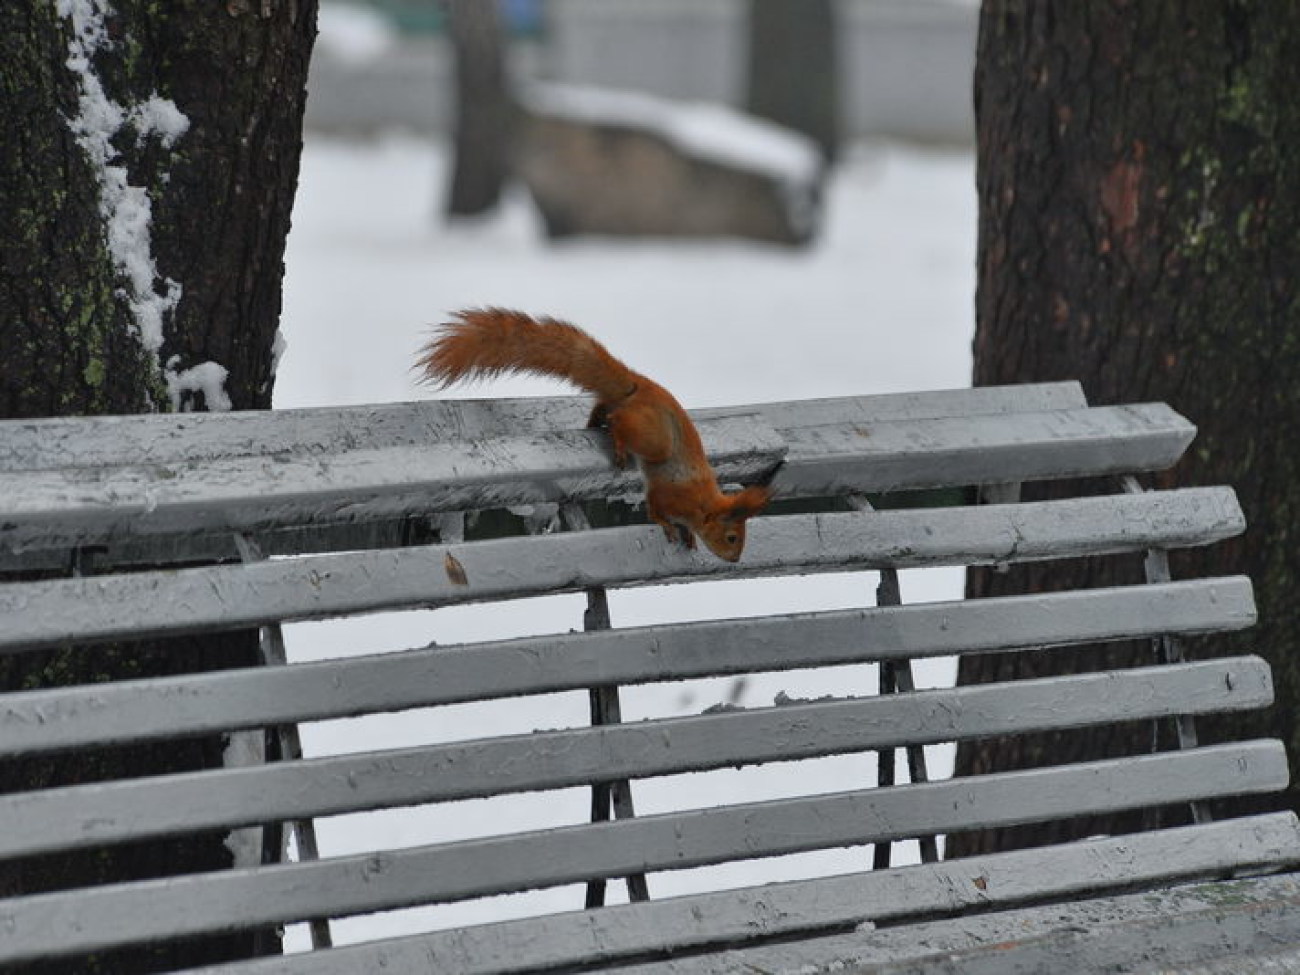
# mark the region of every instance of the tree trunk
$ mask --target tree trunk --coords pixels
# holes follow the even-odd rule
[[[983,5],[975,81],[980,209],[975,384],[1081,379],[1092,403],[1164,400],[1200,428],[1187,457],[1156,485],[1230,484],[1239,494],[1250,528],[1242,539],[1174,556],[1174,576],[1247,573],[1254,579],[1261,623],[1245,634],[1195,641],[1195,656],[1257,651],[1270,660],[1277,688],[1277,704],[1265,714],[1198,721],[1201,741],[1275,734],[1287,743],[1293,765],[1300,759],[1297,585],[1300,555],[1290,536],[1300,522],[1300,461],[1292,444],[1300,433],[1300,181],[1295,162],[1300,146],[1300,7],[1281,3],[1036,3],[988,0]],[[958,749],[957,772],[964,775],[1151,749],[1150,724],[1102,733],[1093,731],[971,743]],[[1134,560],[1018,567],[1006,575],[980,570],[968,574],[968,594],[975,596],[1141,581],[1140,565]],[[967,684],[1150,661],[1150,646],[1125,646],[1065,653],[963,659],[958,683]],[[1184,809],[951,836],[950,857],[1181,821]],[[1295,786],[1283,797],[1231,801],[1220,811],[1299,807]],[[1027,496],[1052,497],[1051,487],[1037,487]],[[1171,747],[1167,728],[1159,747]]]
[[[162,5],[141,0],[14,0],[0,42],[0,249],[0,416],[8,418],[189,409],[267,408],[271,400],[285,239],[298,171],[306,70],[315,33],[315,1],[177,0]],[[0,662],[0,688],[12,690],[257,664],[256,631],[199,638],[79,648],[9,657]],[[193,837],[7,863],[0,867],[0,896],[231,866],[225,830]],[[6,791],[221,765],[226,738],[218,737],[10,762],[0,766],[0,790]],[[243,957],[279,944],[270,932],[253,932],[23,967],[22,972],[150,972]],[[94,572],[91,554],[68,555],[78,571]]]
[[[448,217],[474,216],[490,211],[498,204],[509,170],[509,156],[513,108],[507,89],[501,24],[496,0],[451,0],[448,5],[450,37],[455,60],[456,100],[452,178],[446,208]]]
[[[828,163],[834,161],[839,147],[838,92],[835,24],[832,0],[749,0],[748,112],[810,136],[822,150]]]

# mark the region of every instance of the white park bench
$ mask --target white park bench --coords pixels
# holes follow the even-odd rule
[[[230,730],[280,729],[286,761],[0,795],[0,857],[13,858],[277,822],[297,829],[297,861],[0,899],[0,966],[211,933],[310,921],[318,949],[201,969],[209,975],[615,971],[622,973],[1066,972],[1186,969],[1209,973],[1300,969],[1300,835],[1290,812],[1211,822],[1209,799],[1281,791],[1289,778],[1283,744],[1270,739],[1197,746],[1193,716],[1268,707],[1273,699],[1268,665],[1256,656],[1186,661],[1178,637],[1250,627],[1255,617],[1250,581],[1240,576],[1170,581],[1164,552],[1237,536],[1246,524],[1230,487],[1142,490],[1134,475],[1170,468],[1192,441],[1195,427],[1163,404],[1089,408],[1075,383],[810,401],[695,412],[707,447],[726,482],[771,478],[780,502],[752,523],[744,557],[735,566],[673,545],[619,502],[640,490],[637,473],[614,471],[582,399],[440,402],[276,412],[11,421],[0,424],[0,655],[131,638],[261,627],[266,667],[0,694],[0,760]],[[568,592],[587,595],[583,631],[284,664],[281,623]],[[589,787],[580,823],[532,822],[495,834],[401,846],[376,829],[373,852],[314,856],[313,820],[344,814],[533,793],[547,804]],[[745,618],[612,627],[605,591],[650,586],[666,608],[693,582],[824,573],[861,573],[864,607],[775,615],[756,597]],[[1135,721],[1179,722],[1178,748],[1099,761],[927,782],[925,745]],[[552,729],[302,759],[293,753],[299,723],[528,696]],[[1146,585],[902,606],[897,570],[1107,556],[1146,552]],[[1134,669],[943,689],[915,689],[914,659],[1149,639],[1150,663]],[[692,711],[620,723],[619,707],[635,685],[845,665],[836,696]],[[952,832],[1181,804],[1196,808],[1191,825],[944,862],[934,839]],[[332,918],[562,887],[562,909],[327,948]],[[830,755],[858,756],[836,791],[693,795],[691,773],[786,762],[796,772]],[[1021,502],[1016,483],[1081,476],[1113,478],[1114,494]],[[767,880],[782,856],[835,850],[831,876]],[[676,807],[647,812],[633,801],[649,779],[679,775]],[[659,895],[665,872],[740,862],[732,873],[695,872],[696,892]],[[913,838],[922,862],[890,866],[890,848]],[[593,724],[572,720],[573,692],[590,693]],[[895,749],[906,756],[912,782],[893,785]],[[895,506],[891,499],[925,496],[931,506]]]

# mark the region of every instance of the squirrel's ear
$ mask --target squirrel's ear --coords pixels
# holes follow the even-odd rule
[[[756,514],[767,505],[771,497],[771,489],[765,486],[750,486],[735,494],[730,496],[728,513],[733,520],[744,520]]]

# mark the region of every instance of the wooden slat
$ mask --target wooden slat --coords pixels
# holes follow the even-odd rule
[[[170,464],[131,464],[90,472],[83,469],[0,474],[0,546],[16,550],[101,544],[121,535],[244,531],[316,520],[324,522],[392,518],[406,514],[605,497],[640,490],[640,476],[633,468],[622,472],[612,466],[606,440],[597,431],[575,430],[504,439],[443,442],[416,449],[408,447],[359,449],[328,455],[289,453]],[[786,452],[785,441],[760,418],[740,416],[703,423],[700,433],[725,478],[750,480],[773,471]]]
[[[1300,932],[1279,939],[1273,931],[1266,930],[1266,925],[1261,925],[1253,930],[1262,943],[1253,949],[1248,948],[1244,951],[1237,946],[1227,954],[1219,955],[1201,962],[1180,967],[1177,975],[1293,975],[1300,970]],[[1259,879],[1255,884],[1263,884],[1265,880]],[[1269,910],[1268,905],[1262,905],[1264,910]],[[1157,975],[1153,970],[1147,975]]]
[[[33,896],[0,901],[0,961],[90,951],[112,946],[261,924],[365,912],[585,881],[592,876],[616,877],[642,871],[680,869],[731,860],[862,844],[963,828],[997,826],[1221,796],[1275,791],[1288,783],[1285,750],[1277,741],[1251,742],[940,782],[748,804],[561,828],[426,847]]]
[[[238,458],[256,472],[258,458],[274,470],[295,459],[312,473],[322,456],[328,466],[338,454],[414,447],[422,451],[437,443],[574,431],[584,427],[589,406],[581,397],[559,399],[447,401],[255,413],[75,418],[0,422],[0,472],[57,471],[76,480],[76,468],[134,466],[183,474],[207,462]],[[285,491],[283,476],[265,492],[247,477],[233,479],[249,488],[240,510],[225,517],[232,526],[237,515],[269,556],[409,545],[411,528],[420,532],[431,499],[400,481],[409,476],[410,464],[404,456],[399,464],[376,464],[378,481],[366,487],[375,496],[367,504],[347,503],[330,521],[331,503],[318,501],[271,502]],[[860,430],[881,422],[932,417],[963,417],[1080,409],[1087,406],[1077,382],[789,402],[694,411],[706,430],[711,421],[758,414],[785,438],[807,443],[803,428],[837,422]],[[123,566],[177,565],[239,560],[226,533],[120,534],[133,524],[129,518],[99,528],[119,532],[106,540],[82,539],[82,544],[95,544],[104,564]],[[67,548],[17,547],[17,536],[0,549],[0,570],[15,573],[66,569]],[[724,455],[716,455],[726,477],[748,477]],[[61,523],[44,538],[31,538],[31,544],[45,546],[60,541]],[[611,488],[618,479],[606,466],[602,472]],[[143,521],[159,523],[157,508]],[[787,482],[788,490],[799,491],[796,477]],[[824,472],[815,472],[814,482],[824,480]],[[156,488],[146,505],[158,500]]]
[[[743,562],[733,565],[669,541],[656,525],[449,545],[312,556],[253,564],[8,584],[0,588],[0,652],[75,642],[147,637],[402,608],[431,607],[583,589],[594,585],[627,586],[721,576],[743,577],[870,568],[1004,563],[1206,544],[1244,531],[1244,518],[1231,488],[1195,488],[1176,491],[966,508],[816,514],[754,519]]]
[[[1142,973],[1146,975],[1191,975],[1209,958],[1221,961],[1220,972],[1232,975],[1295,975],[1296,951],[1281,956],[1286,967],[1274,967],[1277,949],[1300,944],[1300,877],[1291,874],[1205,883],[932,921],[872,931],[860,931],[620,966],[618,975],[733,975],[737,972],[826,973],[845,971],[860,975],[1052,975],[1059,973]]]
[[[473,700],[586,688],[592,684],[621,685],[772,670],[1142,638],[1165,632],[1198,633],[1249,628],[1256,617],[1250,581],[1241,576],[1162,584],[882,608],[836,611],[558,635],[420,649],[299,664],[273,669],[255,668],[0,695],[0,757],[63,749],[340,717]]]
[[[329,455],[298,453],[117,466],[92,473],[81,469],[0,474],[0,546],[16,551],[98,545],[142,535],[265,530],[306,523],[370,522],[438,511],[582,500],[640,492],[640,474],[612,469],[604,439],[592,431],[576,430],[513,438],[442,442],[424,449],[401,447],[354,449]],[[886,491],[977,484],[996,479],[1025,480],[1163,469],[1175,463],[1196,431],[1163,403],[1005,416],[976,416],[873,423],[838,423],[778,433],[759,415],[701,421],[702,435],[723,481],[746,481],[766,476],[786,457],[773,486],[780,496],[825,496],[851,491]]]
[[[871,423],[838,422],[818,427],[807,427],[787,432],[790,452],[772,485],[779,495],[827,496],[851,492],[881,492],[1162,470],[1175,464],[1195,435],[1195,426],[1162,403],[999,416],[972,416]]]
[[[889,870],[781,883],[741,891],[685,896],[656,902],[481,925],[339,948],[190,971],[187,975],[354,975],[359,972],[436,970],[468,975],[499,975],[573,967],[700,946],[728,947],[763,938],[793,935],[860,924],[980,908],[986,910],[1040,900],[1076,898],[1119,888],[1140,890],[1239,869],[1280,866],[1300,862],[1300,831],[1293,813],[1280,813],[1248,819],[1159,831]]]
[[[0,797],[0,856],[28,855],[223,826],[247,825],[408,805],[871,750],[1076,727],[1120,721],[1257,708],[1272,703],[1271,671],[1262,658],[1244,657],[1182,665],[834,701],[517,736],[56,789]]]
[[[8,472],[115,466],[126,462],[152,464],[293,453],[328,455],[361,448],[424,447],[440,441],[505,437],[584,427],[590,411],[589,397],[568,396],[515,399],[450,399],[389,404],[285,410],[99,417],[65,417],[0,421],[0,471]],[[758,413],[779,431],[842,421],[860,422],[1078,409],[1088,405],[1077,381],[820,399],[695,410],[690,413],[700,420]]]
[[[1278,975],[1300,971],[1295,946],[1300,943],[1300,878],[1291,876],[1242,879],[1090,900],[1060,908],[1032,908],[1010,912],[1007,916],[966,927],[967,943],[948,951],[934,951],[930,941],[924,958],[916,962],[916,943],[902,949],[907,958],[859,969],[866,975],[946,975],[956,969],[966,975],[1033,975],[1040,972],[1129,971],[1188,973],[1186,966],[1212,959],[1227,961],[1232,975],[1268,972]],[[1287,968],[1255,968],[1251,958],[1261,951],[1270,955],[1284,945],[1292,949]],[[999,929],[1014,935],[995,948],[987,934]],[[930,930],[915,931],[924,945]],[[942,925],[952,933],[957,924]],[[896,935],[893,944],[903,947]]]

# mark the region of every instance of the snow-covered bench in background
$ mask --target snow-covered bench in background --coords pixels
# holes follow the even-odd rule
[[[366,853],[0,900],[0,964],[211,932],[585,884],[589,903],[601,903],[604,881],[625,877],[633,903],[582,908],[579,886],[566,912],[463,926],[203,970],[247,975],[614,970],[622,972],[1069,971],[1207,962],[1205,970],[1300,941],[1300,881],[1300,832],[1292,814],[1263,815],[949,862],[936,861],[934,837],[952,831],[1281,790],[1289,777],[1279,741],[1248,741],[926,784],[923,744],[1268,706],[1270,669],[1257,657],[1181,662],[1163,636],[1247,628],[1255,618],[1250,583],[1241,576],[1168,582],[1161,553],[1235,536],[1246,527],[1231,488],[1142,491],[1129,475],[1169,468],[1192,440],[1195,428],[1164,405],[1089,408],[1075,383],[788,403],[696,412],[707,446],[727,480],[774,477],[781,504],[755,521],[739,565],[682,550],[608,500],[637,492],[637,474],[614,471],[580,400],[441,402],[271,413],[50,420],[0,423],[0,654],[73,643],[92,655],[97,641],[258,626],[274,660],[282,622],[577,591],[588,595],[583,632],[0,696],[0,758],[232,729],[278,728],[330,718],[590,688],[595,726],[510,735],[0,796],[0,857],[14,857],[207,830],[495,795],[592,786],[595,821],[402,848]],[[612,629],[605,588],[846,571],[877,578],[878,598],[864,608],[771,616],[757,603],[748,618]],[[897,569],[1150,552],[1148,585],[946,603],[898,605]],[[842,780],[839,793],[771,797],[693,808],[687,778],[681,808],[633,816],[637,779],[878,750],[880,782]],[[690,678],[876,662],[880,668],[844,671],[843,696],[619,724],[619,687]],[[912,659],[1140,638],[1153,641],[1150,667],[941,690],[913,690]],[[769,856],[840,848],[835,876],[748,885],[651,900],[659,872],[752,859],[756,878]],[[1009,483],[1080,475],[1114,476],[1116,494],[1022,503]],[[935,491],[939,507],[872,507],[865,498]],[[922,864],[888,867],[890,843],[919,836]],[[76,550],[82,575],[14,582],[15,573],[66,566]],[[906,749],[914,784],[892,785],[894,749]]]

